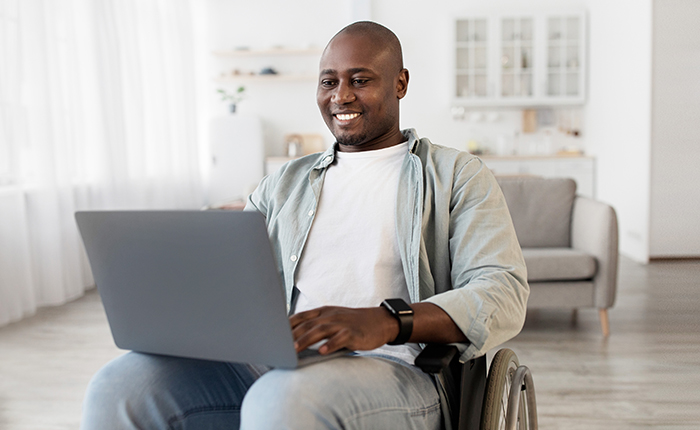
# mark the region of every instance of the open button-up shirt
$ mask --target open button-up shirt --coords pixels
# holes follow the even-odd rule
[[[411,302],[427,301],[439,306],[450,316],[471,343],[459,345],[462,361],[485,354],[488,350],[515,336],[523,326],[529,289],[526,279],[526,268],[504,197],[494,177],[481,160],[465,152],[433,144],[426,138],[419,139],[413,129],[401,131],[410,145],[402,165],[397,197],[396,225],[402,263]],[[325,172],[334,166],[335,146],[322,153],[314,154],[289,162],[273,174],[263,179],[248,199],[246,210],[258,210],[266,217],[267,227],[281,276],[285,285],[288,307],[292,302],[296,270],[319,203]]]

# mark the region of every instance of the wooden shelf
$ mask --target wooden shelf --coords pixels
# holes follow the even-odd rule
[[[309,82],[317,80],[317,75],[305,74],[301,75],[289,74],[254,75],[245,75],[241,75],[215,78],[215,82],[224,84],[228,83],[251,82]]]
[[[279,56],[302,55],[319,55],[322,53],[322,49],[318,48],[300,49],[287,49],[282,48],[278,49],[250,50],[235,50],[213,51],[213,55],[221,57],[245,57],[268,56]]]

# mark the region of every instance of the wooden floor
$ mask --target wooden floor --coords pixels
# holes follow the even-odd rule
[[[580,310],[577,323],[572,323],[570,311],[532,311],[523,332],[506,345],[516,351],[522,363],[530,367],[534,376],[541,429],[700,429],[700,262],[658,262],[644,266],[622,258],[617,305],[610,312],[611,336],[606,340],[601,336],[597,310]],[[61,307],[41,310],[38,315],[0,330],[0,429],[25,430],[76,429],[79,424],[82,395],[91,375],[107,361],[123,352],[114,348],[97,294],[91,292],[79,300]]]

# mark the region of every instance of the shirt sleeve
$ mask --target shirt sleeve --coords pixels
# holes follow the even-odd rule
[[[271,192],[275,178],[272,176],[265,176],[260,182],[253,192],[248,197],[243,211],[254,211],[256,210],[266,217],[268,217],[269,203]]]
[[[449,222],[449,239],[450,257],[452,262],[450,276],[453,289],[433,296],[426,300],[442,308],[453,320],[472,344],[459,346],[463,361],[483,354],[518,334],[524,323],[529,288],[524,260],[504,197],[493,175],[478,158],[472,158],[456,174],[453,182]]]

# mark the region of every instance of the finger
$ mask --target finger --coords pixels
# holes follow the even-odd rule
[[[326,324],[321,325],[316,325],[305,330],[299,330],[295,336],[295,349],[299,352],[318,342],[331,337],[339,330],[339,327]]]
[[[290,325],[294,328],[300,324],[306,321],[319,317],[321,313],[320,309],[313,309],[308,311],[297,313],[289,317]]]
[[[342,318],[340,318],[331,310],[324,308],[320,308],[317,310],[309,311],[307,315],[302,316],[293,322],[292,331],[293,337],[296,341],[309,332],[320,327],[324,328],[324,333],[329,334],[336,331],[345,324]],[[330,327],[339,326],[335,330]]]
[[[328,339],[326,343],[319,348],[319,354],[324,355],[332,353],[343,348],[347,348],[352,349],[350,344],[351,336],[348,330],[344,329],[339,331],[333,336]]]
[[[316,317],[303,320],[299,320],[296,324],[292,326],[292,334],[294,339],[297,340],[303,336],[303,335],[319,326],[332,323],[326,318]]]

